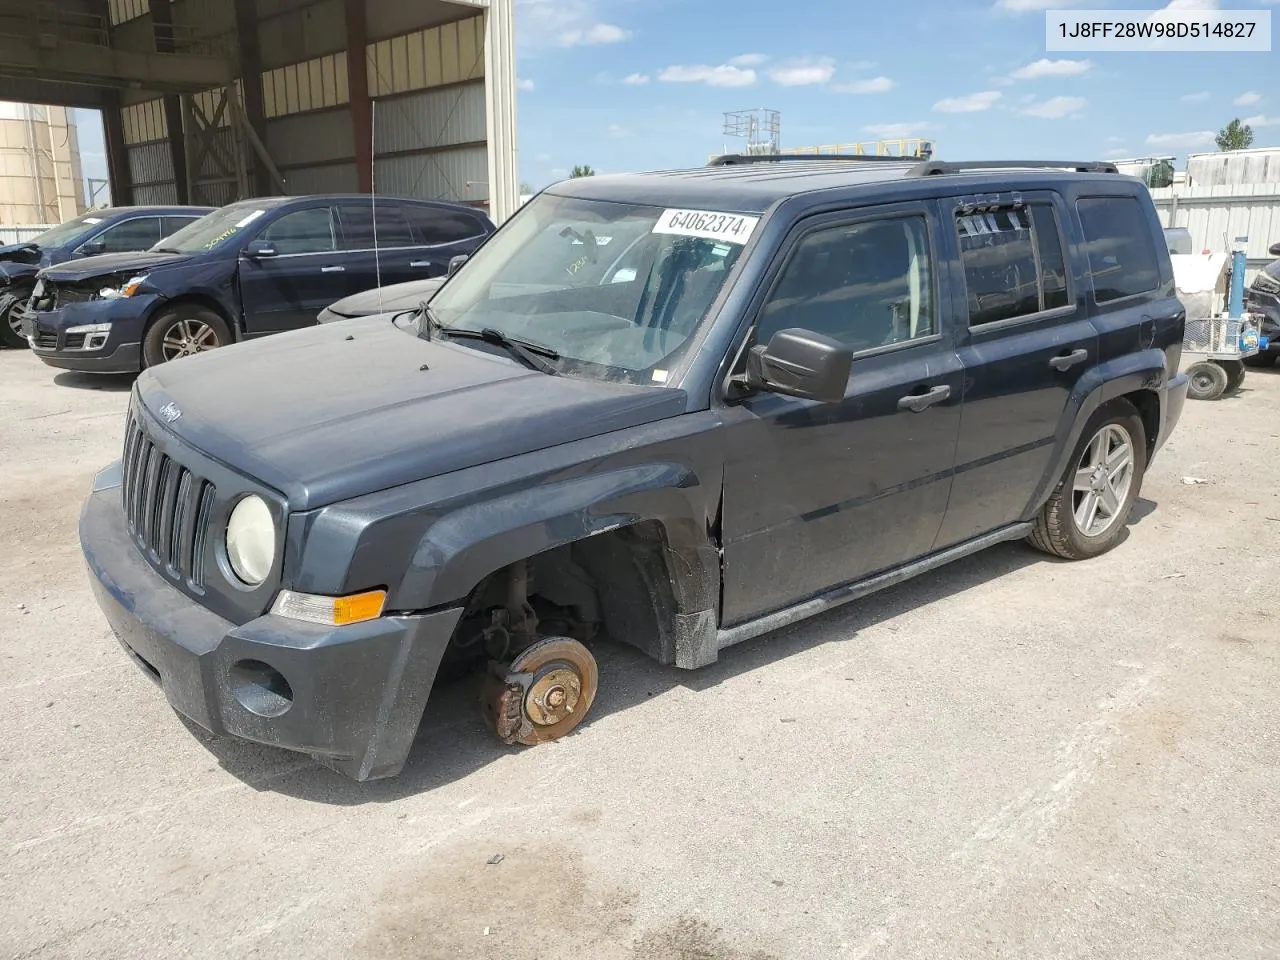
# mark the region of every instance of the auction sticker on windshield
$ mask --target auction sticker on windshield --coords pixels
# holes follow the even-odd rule
[[[659,218],[651,231],[655,234],[667,234],[703,238],[741,245],[746,244],[759,221],[760,217],[721,212],[677,209],[666,209]]]

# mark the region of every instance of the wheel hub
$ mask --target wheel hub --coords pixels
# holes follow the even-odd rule
[[[531,745],[558,739],[573,730],[584,718],[592,705],[598,684],[598,670],[595,659],[584,645],[572,639],[557,637],[541,640],[522,650],[510,664],[491,662],[481,692],[481,705],[486,722],[504,742]]]
[[[541,726],[550,726],[563,720],[574,712],[581,697],[582,680],[569,665],[556,665],[540,671],[531,685],[525,699],[525,711],[533,722]]]

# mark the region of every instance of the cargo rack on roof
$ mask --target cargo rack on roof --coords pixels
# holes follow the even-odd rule
[[[852,163],[880,163],[884,162],[911,163],[918,163],[920,158],[884,155],[829,154],[825,155],[809,154],[779,154],[745,155],[729,154],[713,158],[706,166],[721,166],[777,162],[801,162],[820,163],[829,162]]]
[[[1016,160],[952,162],[930,160],[917,163],[908,173],[908,177],[916,177],[938,175],[959,174],[974,170],[1021,169],[1067,169],[1077,172],[1108,173],[1115,174],[1119,172],[1114,163],[1103,161],[1072,161]]]

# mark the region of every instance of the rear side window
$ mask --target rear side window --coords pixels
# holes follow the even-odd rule
[[[765,343],[780,329],[800,328],[829,336],[859,351],[932,335],[936,330],[932,297],[933,285],[926,224],[920,217],[906,217],[817,229],[803,238],[782,272],[757,321],[756,343]]]
[[[1065,260],[1055,212],[1051,203],[1034,203],[982,212],[957,214],[956,223],[966,284],[970,327],[1030,315],[1069,304]]]
[[[486,232],[482,223],[478,218],[464,212],[427,207],[410,206],[405,209],[413,230],[415,243],[421,245],[432,245],[458,242],[483,236]]]
[[[267,226],[260,238],[271,243],[280,255],[327,252],[335,249],[331,207],[317,207],[289,213]]]
[[[350,250],[372,250],[375,245],[374,223],[375,211],[377,224],[376,241],[378,247],[401,247],[413,245],[412,235],[402,207],[396,203],[379,201],[375,204],[350,203],[340,205],[338,209],[343,231],[343,248]]]
[[[128,220],[110,227],[94,239],[103,244],[102,253],[129,252],[147,250],[161,239],[159,217],[145,217]]]
[[[161,232],[163,237],[167,237],[190,224],[200,217],[183,217],[175,216],[162,218]]]
[[[1135,197],[1106,197],[1084,198],[1077,201],[1077,208],[1081,221],[1096,301],[1102,303],[1155,290],[1160,284],[1157,255],[1150,233],[1149,219],[1141,204]]]

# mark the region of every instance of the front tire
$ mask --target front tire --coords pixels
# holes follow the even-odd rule
[[[12,301],[9,305],[0,315],[0,344],[6,347],[18,349],[26,348],[30,345],[17,327],[14,312],[16,307],[25,301],[23,297]]]
[[[182,305],[162,312],[149,327],[143,340],[143,359],[145,367],[155,366],[172,360],[217,348],[231,342],[230,331],[221,317],[209,309],[191,305]]]
[[[1147,462],[1147,446],[1144,426],[1137,409],[1125,399],[1106,404],[1091,417],[1063,477],[1038,515],[1028,542],[1042,551],[1069,560],[1087,559],[1110,551],[1123,537],[1128,516],[1139,493]]]

